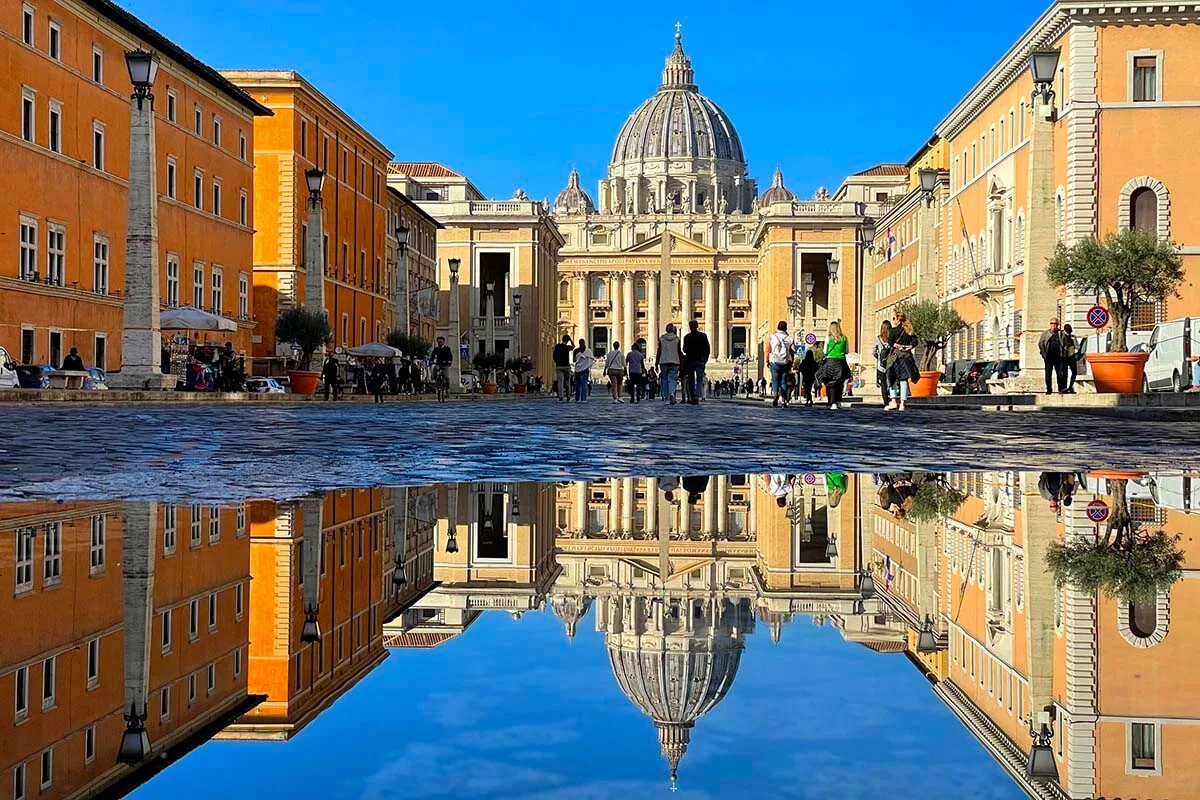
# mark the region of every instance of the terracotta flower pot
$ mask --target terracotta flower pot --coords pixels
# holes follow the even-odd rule
[[[488,383],[486,382],[482,384],[482,393],[486,395],[496,394],[498,391],[498,384],[494,383]]]
[[[940,371],[935,370],[933,371],[920,371],[921,377],[919,381],[910,385],[910,396],[915,398],[924,397],[936,397],[941,373]]]
[[[313,395],[316,391],[321,377],[321,373],[313,371],[299,370],[288,370],[291,392],[298,395]]]
[[[1142,391],[1144,368],[1150,354],[1143,353],[1100,353],[1088,354],[1087,358],[1097,393],[1135,394]]]
[[[526,394],[527,390],[527,385],[524,383],[518,383],[514,385],[514,393],[520,395]]]
[[[1097,470],[1087,472],[1089,477],[1098,479],[1119,480],[1138,480],[1149,474],[1145,472],[1133,471],[1106,470]]]

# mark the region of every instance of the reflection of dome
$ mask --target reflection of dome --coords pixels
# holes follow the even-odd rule
[[[557,196],[553,205],[553,211],[557,213],[594,213],[595,209],[592,199],[585,190],[581,188],[579,181],[579,175],[576,169],[572,168],[568,180],[568,184]]]
[[[713,158],[736,162],[744,166],[745,160],[739,138],[728,116],[712,101],[698,92],[690,60],[681,47],[681,34],[677,32],[674,50],[667,59],[658,92],[636,109],[623,126],[617,139],[612,158],[613,163],[659,158]]]
[[[759,619],[763,622],[767,624],[772,642],[777,646],[781,638],[782,626],[792,621],[792,614],[787,612],[773,611],[762,608],[759,612]]]
[[[694,722],[716,706],[729,691],[738,668],[743,645],[740,636],[753,630],[754,621],[748,600],[711,602],[697,601],[690,615],[685,607],[678,616],[663,612],[658,604],[633,598],[633,619],[624,624],[623,633],[608,633],[609,661],[619,686],[629,699],[654,721],[662,753],[671,768],[671,779],[674,784],[679,763],[686,752]]]
[[[781,169],[777,167],[773,177],[771,187],[766,190],[761,199],[761,205],[766,206],[775,203],[783,202],[785,203],[795,201],[795,195],[788,189],[784,186],[782,173]]]
[[[550,603],[551,607],[556,616],[565,624],[567,637],[572,640],[575,636],[577,623],[585,616],[591,606],[592,598],[569,595],[551,596]]]

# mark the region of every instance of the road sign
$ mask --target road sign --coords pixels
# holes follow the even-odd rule
[[[1090,502],[1087,507],[1086,512],[1088,519],[1095,523],[1103,523],[1109,516],[1109,508],[1103,500],[1097,499]]]
[[[1087,321],[1091,327],[1098,330],[1107,326],[1111,316],[1105,307],[1096,304],[1087,311]]]
[[[816,482],[816,476],[812,473],[807,473],[803,476],[803,480],[805,484],[812,485]]]
[[[805,344],[812,346],[816,344],[818,340],[815,334],[810,332],[805,335],[804,340]]]

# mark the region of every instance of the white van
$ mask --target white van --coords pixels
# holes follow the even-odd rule
[[[1194,354],[1200,356],[1200,317],[1188,317],[1161,323],[1153,329],[1147,348],[1149,355],[1145,368],[1144,388],[1148,391],[1184,391],[1191,385],[1191,363],[1187,360]]]
[[[9,366],[13,361],[5,348],[0,347],[0,389],[5,389],[16,388],[18,385],[17,375],[14,369]]]

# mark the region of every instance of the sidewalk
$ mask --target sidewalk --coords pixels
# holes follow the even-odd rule
[[[1116,394],[998,394],[976,395],[941,395],[929,398],[910,398],[907,404],[909,410],[972,411],[999,412],[1071,412],[1079,414],[1133,418],[1152,420],[1200,420],[1200,393],[1164,393],[1122,395]],[[878,398],[853,398],[851,402],[857,401],[856,407],[864,411],[882,411],[882,404]],[[770,400],[738,398],[737,403],[755,405],[770,404]]]
[[[0,391],[0,404],[55,402],[80,403],[120,403],[141,402],[164,403],[256,403],[271,404],[326,403],[323,394],[306,395],[280,394],[167,391],[119,390],[93,391],[54,389],[47,390],[5,389]],[[450,395],[449,401],[487,401],[549,398],[551,395],[481,394]],[[383,404],[436,402],[436,395],[431,394],[415,395],[386,395]],[[374,404],[374,395],[348,395],[343,395],[337,403]]]

